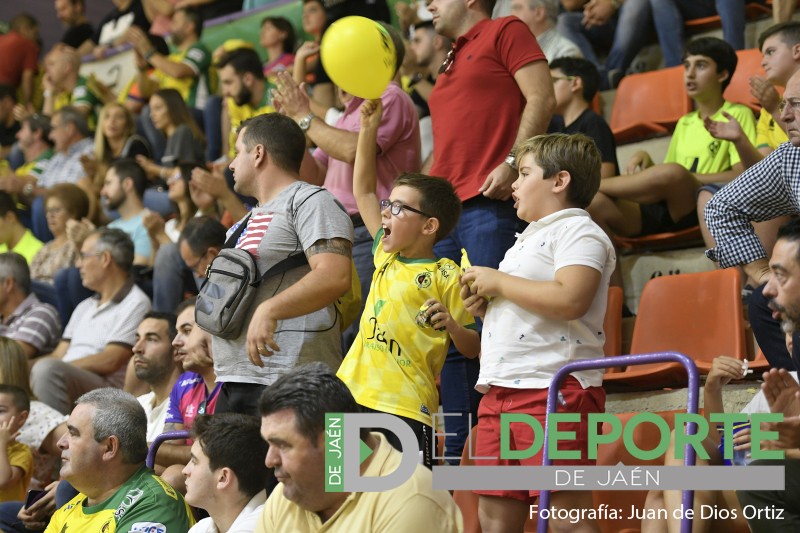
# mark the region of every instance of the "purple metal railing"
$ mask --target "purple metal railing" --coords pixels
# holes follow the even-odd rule
[[[189,431],[185,430],[178,430],[176,431],[166,432],[159,435],[155,438],[148,451],[146,459],[146,466],[151,469],[154,467],[156,454],[158,449],[163,442],[168,440],[187,439],[190,435]]]
[[[558,403],[557,396],[561,382],[572,372],[584,370],[591,370],[611,367],[639,365],[672,361],[682,364],[686,369],[688,376],[688,390],[687,413],[697,414],[699,406],[699,375],[694,361],[687,356],[676,352],[661,352],[657,353],[608,357],[569,363],[557,371],[551,382],[547,403],[547,414],[556,412]],[[696,463],[696,454],[694,448],[689,444],[685,445],[685,465],[692,466]],[[689,509],[693,508],[694,490],[684,490],[682,494],[683,509]],[[544,490],[540,492],[539,509],[549,508],[550,500],[550,490]],[[692,533],[692,518],[684,516],[681,523],[681,533]],[[539,518],[537,526],[537,533],[547,533],[548,519]],[[548,445],[543,445],[543,466],[552,466],[552,461],[548,454]],[[696,423],[688,423],[686,429],[688,435],[696,434]],[[549,415],[545,424],[545,444],[549,440]]]

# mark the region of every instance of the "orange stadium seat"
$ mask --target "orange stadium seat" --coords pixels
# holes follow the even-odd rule
[[[593,111],[599,115],[603,116],[602,107],[602,102],[600,96],[600,92],[598,91],[593,98],[590,106]]]
[[[637,141],[650,137],[669,134],[681,116],[692,110],[691,102],[684,88],[682,65],[643,73],[628,75],[622,79],[616,93],[610,119],[610,126],[617,142],[621,144]]]
[[[639,354],[668,351],[684,353],[693,359],[702,374],[709,372],[714,357],[723,354],[742,359],[746,357],[745,329],[741,297],[742,275],[738,269],[730,268],[704,272],[663,276],[652,279],[646,284],[642,293],[632,339],[631,354]],[[627,367],[623,372],[604,375],[604,384],[607,388],[627,390],[647,390],[687,385],[687,375],[681,364],[670,362]]]
[[[753,360],[749,361],[749,369],[754,371],[750,377],[756,379],[761,379],[761,375],[765,372],[769,370],[771,367],[762,350],[760,348],[758,352]]]
[[[761,65],[762,55],[759,49],[750,49],[746,50],[737,51],[738,61],[737,67],[731,82],[724,92],[725,99],[731,102],[745,104],[756,112],[760,111],[760,105],[750,92],[749,77],[756,75],[765,77],[766,75]]]
[[[646,251],[662,251],[672,249],[685,248],[703,244],[702,235],[699,226],[694,226],[686,229],[673,232],[666,232],[637,237],[629,237],[614,236],[613,239],[616,246],[623,253],[640,253]]]

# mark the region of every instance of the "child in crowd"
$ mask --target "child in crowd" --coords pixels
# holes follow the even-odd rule
[[[353,188],[359,211],[366,227],[375,240],[373,247],[375,270],[357,337],[336,375],[348,385],[357,402],[367,409],[393,414],[407,422],[417,436],[425,465],[431,467],[432,414],[438,410],[439,402],[435,380],[443,365],[450,341],[467,357],[476,357],[480,349],[480,340],[474,321],[466,311],[459,295],[458,266],[449,259],[435,259],[433,245],[452,231],[460,215],[461,203],[448,181],[419,174],[403,174],[395,182],[390,199],[378,199],[376,195],[377,132],[382,112],[380,100],[364,101],[354,169]],[[390,431],[387,435],[389,442],[399,449],[399,441]]]
[[[696,109],[682,117],[677,124],[663,165],[655,165],[647,152],[636,152],[624,171],[630,175],[602,179],[599,191],[588,210],[598,224],[612,234],[628,237],[676,231],[697,226],[696,197],[700,186],[730,181],[742,171],[743,167],[735,146],[731,142],[713,138],[703,123],[708,118],[715,121],[727,121],[726,113],[738,120],[749,139],[755,140],[755,121],[752,111],[744,105],[727,102],[722,96],[735,72],[738,60],[736,53],[728,43],[712,36],[688,42],[684,56],[684,81],[687,94],[694,102]]]
[[[603,325],[610,277],[615,267],[615,254],[611,241],[585,210],[599,188],[601,158],[595,143],[585,135],[550,134],[530,138],[516,149],[519,177],[511,186],[518,217],[531,224],[522,232],[497,269],[470,266],[461,277],[461,295],[469,312],[483,319],[481,369],[476,389],[485,393],[478,411],[477,444],[473,454],[479,458],[500,458],[500,417],[506,413],[523,413],[535,417],[544,428],[548,390],[555,373],[568,362],[603,357]],[[605,396],[602,386],[602,370],[573,372],[560,386],[558,411],[580,413],[580,422],[559,425],[559,430],[575,432],[575,439],[559,443],[559,450],[580,450],[580,459],[555,462],[561,465],[593,465],[594,461],[588,459],[588,414],[604,412]],[[478,491],[481,525],[484,531],[521,531],[538,490],[522,491]],[[552,493],[552,507],[559,509],[588,509],[593,506],[591,491],[563,491]],[[526,424],[512,424],[510,438],[514,449],[527,450],[534,441],[533,428]],[[574,524],[553,515],[550,521],[553,531],[597,531],[593,521],[583,520]],[[541,452],[525,460],[477,459],[476,465],[542,465]]]
[[[619,168],[616,153],[616,143],[611,129],[604,119],[589,107],[596,95],[600,81],[600,76],[594,64],[587,59],[576,57],[560,57],[550,63],[550,71],[556,99],[556,108],[548,133],[583,133],[594,140],[601,154],[601,178],[619,175]]]
[[[28,395],[20,388],[12,385],[0,384],[0,502],[24,500],[30,482],[33,469],[33,456],[29,447],[16,441],[20,429],[27,418],[30,408],[30,401]]]

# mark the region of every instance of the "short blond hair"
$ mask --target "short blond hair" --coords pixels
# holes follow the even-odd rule
[[[558,172],[565,171],[571,175],[571,181],[567,193],[567,197],[570,202],[581,208],[587,207],[590,203],[599,189],[600,179],[601,156],[594,140],[583,134],[565,134],[558,133],[536,136],[524,141],[516,149],[515,154],[518,165],[525,155],[532,154],[536,164],[543,169],[544,178],[554,177]]]

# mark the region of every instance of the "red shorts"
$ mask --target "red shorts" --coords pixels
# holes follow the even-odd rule
[[[476,449],[474,453],[476,466],[541,466],[543,459],[542,450],[527,459],[500,459],[500,415],[504,413],[520,413],[530,415],[537,419],[543,428],[545,427],[547,398],[549,389],[515,389],[492,386],[481,401],[478,412],[477,439]],[[559,404],[557,412],[561,413],[568,412],[581,414],[581,421],[576,423],[558,423],[559,431],[570,431],[576,434],[575,440],[558,442],[558,450],[580,450],[582,459],[552,461],[554,465],[595,465],[597,461],[588,459],[588,413],[604,413],[605,401],[605,390],[601,387],[591,387],[583,389],[577,379],[569,375],[560,388],[566,407]],[[534,431],[527,423],[511,423],[509,427],[510,436],[509,449],[514,450],[526,450],[534,443]],[[528,502],[539,495],[539,490],[521,491],[483,491],[477,490],[477,494],[512,498]],[[495,459],[478,459],[478,457],[491,457]]]

